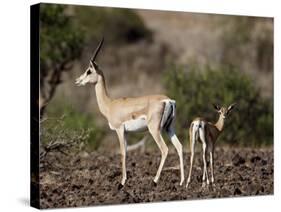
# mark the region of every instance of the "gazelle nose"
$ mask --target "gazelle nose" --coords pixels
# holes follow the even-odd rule
[[[81,85],[81,79],[79,78],[78,77],[75,81],[76,86],[77,85]]]
[[[78,78],[77,77],[75,81],[76,83],[80,81],[80,77],[79,77]]]

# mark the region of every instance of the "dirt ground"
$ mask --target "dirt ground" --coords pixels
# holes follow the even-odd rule
[[[215,153],[215,173],[216,187],[210,186],[204,189],[201,187],[202,169],[202,163],[201,154],[195,155],[195,163],[192,181],[188,189],[183,186],[179,186],[180,178],[180,171],[176,168],[178,165],[178,156],[171,150],[168,156],[158,184],[154,186],[153,179],[157,170],[160,160],[160,153],[150,151],[142,153],[139,151],[129,152],[127,158],[127,174],[128,178],[125,186],[121,188],[119,183],[121,179],[121,166],[120,155],[100,152],[82,153],[66,156],[60,153],[50,153],[47,157],[47,164],[41,164],[40,183],[40,202],[41,208],[88,206],[104,204],[111,204],[149,202],[161,201],[182,200],[214,198],[256,195],[264,195],[273,194],[273,176],[274,172],[273,163],[273,150],[268,148],[266,149],[217,149]],[[185,173],[186,178],[189,166],[189,153],[184,153]]]

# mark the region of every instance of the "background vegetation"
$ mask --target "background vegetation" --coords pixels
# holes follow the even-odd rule
[[[76,110],[70,105],[64,103],[68,101],[64,101],[59,103],[49,109],[48,113],[52,115],[46,119],[46,121],[42,123],[41,127],[45,130],[45,133],[42,133],[41,136],[43,143],[47,143],[51,140],[63,140],[68,137],[76,137],[72,135],[79,134],[84,134],[87,138],[84,143],[89,148],[92,150],[96,150],[99,146],[101,142],[104,135],[105,131],[96,124],[96,117],[92,114],[83,114]]]
[[[177,130],[181,137],[186,137],[191,121],[196,117],[204,117],[215,123],[218,119],[218,115],[212,107],[212,103],[222,106],[227,106],[235,102],[238,103],[230,116],[226,119],[225,130],[220,139],[227,145],[242,145],[246,146],[253,145],[265,145],[272,144],[273,140],[273,104],[271,99],[261,97],[259,90],[255,86],[254,82],[246,75],[233,68],[227,67],[223,67],[213,68],[209,67],[201,68],[195,65],[189,66],[187,72],[184,71],[184,67],[173,65],[165,74],[164,82],[167,88],[168,95],[173,97],[177,103],[177,111],[179,114],[177,117]]]
[[[91,7],[74,7],[75,14],[76,20],[78,24],[84,31],[88,42],[91,42],[93,40],[100,40],[101,36],[105,36],[107,42],[117,45],[136,42],[142,39],[150,39],[152,34],[150,30],[145,26],[142,20],[133,10],[125,9],[113,8]]]
[[[83,41],[84,39],[82,31],[77,25],[73,25],[69,16],[66,15],[64,11],[65,11],[64,6],[60,5],[43,4],[40,8],[40,93],[39,102],[40,114],[42,117],[45,108],[53,97],[55,93],[57,87],[62,81],[62,73],[70,70],[74,60],[80,56],[83,46]]]
[[[272,89],[273,63],[273,25],[272,20],[263,18],[162,12],[107,8],[43,4],[40,9],[40,84],[41,88],[40,97],[43,109],[42,115],[41,134],[42,143],[46,145],[53,141],[81,140],[89,150],[95,150],[103,148],[109,151],[118,147],[117,137],[109,129],[107,123],[98,111],[93,87],[88,86],[77,89],[74,85],[74,79],[82,73],[88,64],[88,60],[94,48],[101,37],[105,36],[106,44],[102,50],[102,56],[99,61],[106,77],[109,93],[114,98],[125,96],[136,96],[157,93],[164,93],[177,101],[177,132],[182,142],[187,142],[187,130],[192,119],[197,116],[202,116],[213,122],[218,117],[212,107],[212,103],[227,105],[233,102],[238,102],[237,107],[226,121],[226,128],[220,139],[223,144],[231,146],[235,145],[252,146],[273,145],[273,93]],[[129,136],[129,143],[138,141],[142,138],[143,134]],[[154,142],[148,141],[149,146]]]
[[[222,38],[222,63],[228,65],[237,66],[244,63],[240,58],[246,58],[251,61],[255,68],[263,72],[270,72],[273,67],[273,35],[272,28],[268,27],[267,25],[263,26],[263,30],[259,31],[261,24],[265,22],[264,18],[257,22],[255,17],[240,17],[234,18],[230,16],[221,21],[224,28],[224,35]],[[239,67],[243,68],[241,65]]]

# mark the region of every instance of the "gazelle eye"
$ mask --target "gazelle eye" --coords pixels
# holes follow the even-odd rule
[[[91,74],[91,70],[88,70],[86,74],[88,75]]]

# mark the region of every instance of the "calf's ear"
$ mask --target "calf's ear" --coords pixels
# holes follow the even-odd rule
[[[217,104],[213,104],[214,109],[217,111],[221,110],[220,109],[220,108]]]
[[[236,104],[237,103],[234,103],[230,105],[227,110],[227,114],[228,114],[232,111]]]

